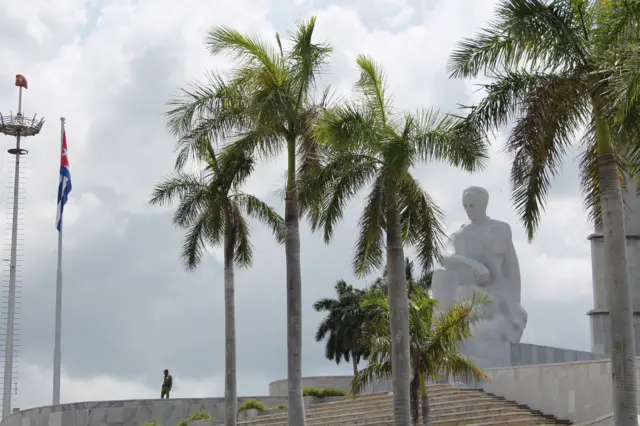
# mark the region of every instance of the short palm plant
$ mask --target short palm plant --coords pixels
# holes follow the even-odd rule
[[[439,310],[437,301],[428,295],[428,291],[418,287],[411,292],[409,299],[410,358],[412,371],[410,394],[412,418],[415,426],[419,421],[421,411],[424,426],[431,426],[431,421],[426,381],[450,378],[462,380],[466,382],[488,380],[483,371],[472,361],[460,353],[461,347],[465,340],[471,336],[472,328],[481,322],[484,306],[492,301],[486,293],[478,292],[470,299],[456,303],[447,309]],[[361,371],[359,379],[353,381],[353,392],[357,394],[374,380],[390,377],[392,368],[391,331],[389,327],[390,313],[389,304],[386,296],[382,291],[372,290],[363,298],[362,307],[368,316],[364,326],[364,338],[370,348],[370,354],[367,358],[368,366]]]
[[[309,205],[313,229],[322,229],[325,241],[329,241],[348,201],[363,189],[369,189],[359,223],[359,232],[353,263],[356,274],[361,277],[381,268],[386,260],[391,327],[393,335],[400,336],[392,341],[393,361],[394,421],[397,426],[410,424],[409,387],[410,382],[408,300],[404,249],[405,245],[415,248],[422,270],[429,270],[439,254],[444,235],[441,223],[441,211],[411,172],[415,165],[432,160],[442,160],[468,171],[479,169],[487,157],[484,133],[473,134],[473,129],[466,129],[464,120],[431,110],[421,111],[414,115],[395,110],[386,89],[384,74],[379,66],[369,58],[361,55],[357,59],[361,77],[356,84],[357,99],[327,111],[315,126],[315,138],[329,147],[320,167],[308,175],[302,185],[305,205]]]
[[[198,267],[207,245],[222,246],[224,255],[225,317],[225,402],[226,406],[225,425],[232,426],[236,425],[237,390],[236,381],[236,353],[234,283],[234,263],[242,267],[249,267],[252,262],[253,252],[250,240],[250,228],[245,215],[267,224],[273,232],[278,242],[282,243],[284,238],[284,221],[276,211],[254,196],[241,191],[242,186],[254,167],[252,158],[233,153],[225,152],[217,154],[211,145],[201,138],[201,147],[196,151],[197,165],[201,168],[198,173],[177,172],[155,187],[150,203],[156,205],[170,204],[177,201],[177,208],[174,215],[174,224],[187,230],[182,250],[182,258],[186,268],[190,271]]]
[[[514,156],[511,174],[512,199],[531,240],[541,219],[551,182],[560,171],[564,154],[575,144],[581,149],[581,182],[589,212],[597,228],[603,231],[605,247],[605,271],[610,299],[608,308],[611,320],[611,346],[616,424],[636,424],[637,405],[636,400],[635,351],[621,184],[626,171],[634,180],[640,176],[640,102],[640,45],[637,38],[640,25],[640,0],[499,0],[496,17],[487,28],[472,38],[465,39],[452,54],[449,67],[452,76],[468,78],[486,74],[492,82],[484,86],[486,97],[472,108],[469,117],[469,127],[480,131],[496,129],[514,120],[505,149]]]

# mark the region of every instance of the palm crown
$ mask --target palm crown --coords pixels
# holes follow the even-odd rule
[[[325,153],[323,166],[305,180],[302,199],[311,206],[312,228],[322,228],[325,240],[329,241],[348,201],[364,187],[371,184],[359,223],[360,230],[353,263],[357,275],[365,275],[383,266],[383,234],[387,229],[387,213],[390,208],[399,212],[403,241],[416,248],[419,262],[424,270],[428,270],[439,252],[443,239],[442,212],[410,172],[412,167],[422,161],[434,159],[445,160],[468,171],[479,169],[487,155],[483,134],[466,128],[464,120],[432,110],[419,111],[416,115],[395,112],[390,98],[387,94],[384,74],[378,65],[369,58],[361,55],[356,59],[361,73],[355,88],[359,99],[329,110],[319,121],[315,129],[315,137],[333,148]]]
[[[580,151],[581,183],[590,216],[599,227],[601,223],[598,154],[614,153],[620,169],[637,175],[638,151],[633,145],[640,129],[640,113],[637,102],[640,91],[638,44],[623,41],[637,38],[640,21],[640,2],[636,0],[594,2],[590,0],[501,0],[491,25],[473,38],[465,39],[452,54],[449,69],[452,77],[475,77],[484,72],[492,81],[482,86],[487,95],[480,103],[472,107],[468,118],[470,126],[483,130],[495,129],[516,120],[506,144],[506,150],[514,156],[511,173],[512,200],[531,240],[540,221],[552,179],[560,172],[562,159],[581,133]],[[610,125],[597,135],[598,117]]]
[[[178,200],[178,205],[173,218],[174,224],[187,229],[181,256],[187,269],[195,269],[199,264],[206,245],[221,245],[224,241],[225,261],[234,260],[239,266],[250,267],[253,252],[250,240],[250,226],[246,219],[245,214],[268,225],[275,235],[278,242],[282,242],[284,237],[283,219],[275,210],[254,196],[241,191],[242,186],[254,167],[253,160],[248,157],[229,152],[217,154],[211,144],[204,144],[197,150],[197,157],[203,168],[197,173],[177,172],[155,187],[150,203],[158,205],[168,204]]]

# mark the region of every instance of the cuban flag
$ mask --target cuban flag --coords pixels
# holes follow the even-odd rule
[[[69,161],[67,153],[67,147],[66,132],[63,133],[60,172],[60,176],[57,200],[57,212],[56,229],[60,232],[62,228],[62,219],[64,206],[67,202],[68,196],[71,191],[72,187]]]

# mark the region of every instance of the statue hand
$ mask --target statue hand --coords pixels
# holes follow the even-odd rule
[[[487,284],[489,282],[490,274],[489,270],[483,265],[482,264],[478,264],[476,268],[474,268],[474,274],[476,278],[478,284],[481,285]]]

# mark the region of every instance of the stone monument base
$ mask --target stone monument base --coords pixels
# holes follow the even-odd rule
[[[590,352],[523,343],[513,343],[502,341],[494,341],[484,340],[481,347],[475,345],[474,349],[483,349],[480,351],[469,351],[469,344],[474,344],[473,340],[463,347],[462,352],[471,358],[482,368],[490,368],[531,365],[558,363],[603,359],[608,358],[604,355]]]

